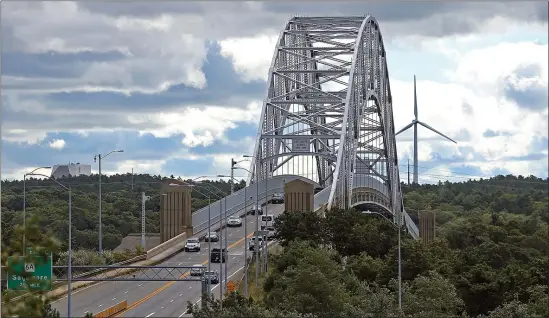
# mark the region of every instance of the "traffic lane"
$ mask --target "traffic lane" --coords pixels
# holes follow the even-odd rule
[[[148,282],[106,282],[98,284],[79,290],[72,294],[71,302],[72,312],[74,314],[81,312],[90,312],[94,313],[105,309],[114,305],[123,300],[127,300],[129,304],[133,303],[153,292],[167,282]],[[208,242],[202,242],[201,247],[201,252],[181,252],[158,265],[173,266],[191,266],[200,262],[200,257],[204,255],[207,260],[208,252]],[[228,242],[234,241],[232,237],[244,236],[244,224],[242,227],[227,228],[228,236]],[[67,314],[67,300],[66,297],[52,303],[52,306],[61,312],[61,314]],[[248,215],[245,219],[250,233],[255,229],[254,224],[256,216],[252,215]],[[275,213],[277,205],[269,205],[267,210],[269,215]],[[149,269],[146,273],[150,277],[154,276],[155,271]],[[218,242],[212,242],[213,245]]]
[[[146,316],[152,314],[154,314],[148,317],[178,317],[187,310],[188,301],[194,304],[200,299],[202,292],[201,283],[197,281],[196,286],[192,286],[187,293],[174,294],[174,297],[169,297],[161,304],[159,304],[160,308],[156,307],[156,311],[154,311],[154,307],[151,307],[151,311],[149,313],[145,308],[141,312]],[[243,255],[234,258],[239,259],[228,263],[229,280],[239,271],[243,268],[244,262]],[[219,288],[220,284],[217,284],[211,287],[212,294],[215,299],[219,299]],[[182,286],[181,290],[185,290],[186,286]]]
[[[187,302],[193,302],[202,294],[202,287],[201,282],[181,282],[179,281],[172,284],[161,292],[124,314],[123,317],[176,317],[186,310]],[[244,265],[244,249],[241,241],[238,248],[234,247],[229,250],[229,256],[227,264],[227,269],[229,276]],[[225,272],[225,263],[211,263],[211,270],[220,271],[221,266]],[[218,295],[213,296],[219,299]],[[218,288],[217,293],[220,293]]]
[[[126,300],[130,303],[140,299],[161,286],[167,282],[145,281],[112,281],[108,282],[102,282],[72,293],[71,304],[73,314],[81,312],[90,312],[95,313],[115,305],[121,301]],[[176,269],[170,273],[170,269],[147,269],[147,270],[131,273],[118,277],[132,277],[144,279],[149,278],[168,278],[174,276],[179,276],[189,269]],[[158,265],[167,266],[191,266],[196,263],[196,259],[200,255],[194,255],[195,259],[184,254],[200,254],[207,255],[207,247],[206,250],[198,253],[181,253],[177,256]],[[67,301],[66,296],[51,304],[53,307],[59,310],[62,316],[68,314]]]
[[[87,312],[97,313],[118,303],[124,300],[133,301],[139,299],[162,284],[164,282],[149,282],[150,284],[143,282],[127,282],[117,281],[115,282],[102,282],[92,286],[86,287],[80,291],[78,289],[76,294],[71,293],[71,314],[76,315],[84,314]],[[51,304],[53,308],[57,309],[62,317],[68,317],[68,299],[66,296]]]
[[[179,286],[182,284],[199,284],[197,288],[201,288],[200,282],[182,282],[172,281],[159,288],[136,302],[131,304],[129,310],[122,313],[120,317],[142,317],[154,312],[160,308],[159,304],[165,299],[173,295],[183,294],[186,299],[192,299],[189,294],[192,296],[195,292],[191,288],[171,289],[173,285]],[[228,268],[231,263],[231,258],[237,256],[244,255],[244,224],[239,227],[227,227],[227,242],[229,258]],[[211,242],[211,248],[216,248],[225,247],[225,230],[224,228],[222,240],[215,242]],[[208,253],[202,258],[197,260],[195,264],[202,264],[208,267]],[[243,219],[243,223],[247,222],[249,229],[255,220],[251,215]],[[212,270],[219,270],[220,263],[210,264]],[[207,241],[200,244],[202,249],[208,245]],[[244,264],[244,258],[238,262]],[[252,235],[253,231],[249,231],[248,236]],[[181,298],[176,304],[181,305]],[[186,306],[186,301],[183,301],[184,306]],[[200,290],[195,293],[200,294]],[[224,272],[224,263],[222,263]]]
[[[146,296],[166,283],[165,281],[105,281],[76,291],[72,293],[71,301],[72,313],[78,315],[81,313],[89,312],[96,313],[112,306],[124,300],[130,304]],[[201,258],[208,255],[208,247],[201,247],[201,252],[183,252],[178,254],[158,265],[162,266],[191,266],[200,262]],[[143,272],[126,274],[120,277],[136,275],[136,277],[144,279],[149,278],[170,277],[175,276],[180,277],[187,269],[176,269],[171,275],[168,269],[157,270],[152,269],[148,269]],[[52,303],[52,307],[58,310],[62,316],[66,317],[68,312],[66,296]]]
[[[124,313],[120,317],[171,317],[177,313],[185,312],[188,300],[192,302],[201,296],[201,282],[174,282],[156,293],[156,292],[142,300],[135,307]],[[244,224],[240,227],[227,227],[227,233],[229,261],[227,265],[228,274],[232,276],[237,271],[242,268],[245,263],[244,254],[245,254],[244,231]],[[255,224],[259,216],[249,214],[242,220],[247,223],[249,229],[248,236],[252,235]],[[266,210],[268,215],[279,215],[283,210],[284,204],[269,204]],[[208,264],[207,256],[202,263],[206,266],[210,265],[212,270],[221,271],[220,266],[225,270],[225,263]],[[221,243],[224,248],[225,232],[224,229],[221,242],[212,242],[212,248],[219,248]]]

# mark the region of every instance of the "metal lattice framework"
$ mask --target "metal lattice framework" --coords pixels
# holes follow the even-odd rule
[[[290,19],[278,39],[268,76],[266,97],[264,101],[255,148],[254,161],[251,165],[250,183],[257,182],[276,175],[300,175],[331,189],[328,205],[346,208],[358,203],[358,197],[371,198],[373,203],[383,202],[384,209],[393,214],[402,211],[402,203],[393,118],[392,102],[385,51],[378,23],[372,16],[360,17],[295,17]],[[362,193],[370,191],[369,195],[353,195],[353,189],[361,189]]]
[[[85,275],[72,275],[72,281],[201,281],[201,277],[191,276],[189,270],[193,267],[185,266],[147,266],[117,265],[101,266],[90,265],[86,266],[72,266],[73,272],[85,272]],[[68,266],[53,266],[54,281],[68,281]],[[201,269],[206,271],[206,266]]]

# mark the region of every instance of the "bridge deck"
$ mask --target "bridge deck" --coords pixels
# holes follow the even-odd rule
[[[257,184],[253,184],[246,187],[193,213],[192,217],[193,227],[193,232],[196,234],[208,228],[208,210],[210,215],[210,223],[212,226],[218,223],[220,219],[220,211],[225,212],[225,207],[228,216],[243,212],[245,206],[250,207],[256,203],[265,204],[265,197],[269,198],[275,193],[282,193],[284,190],[284,184],[293,180],[298,179],[308,182],[313,182],[317,188],[321,186],[320,185],[304,177],[293,175],[284,175],[282,176],[277,176],[261,181]],[[368,186],[385,194],[387,193],[386,187],[379,181],[373,178],[368,178],[372,180],[358,182],[354,182],[355,187],[361,187]],[[314,205],[316,211],[328,202],[330,189],[329,187],[317,193],[314,197]],[[405,210],[404,215],[404,222],[410,234],[416,239],[419,237],[419,230]]]

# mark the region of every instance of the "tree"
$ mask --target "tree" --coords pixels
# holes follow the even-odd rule
[[[459,296],[455,287],[451,281],[443,277],[435,271],[430,271],[425,274],[417,277],[411,282],[405,282],[403,288],[403,309],[406,315],[412,317],[438,318],[439,317],[458,317],[462,315],[464,307],[464,303]],[[395,287],[396,283],[394,279],[391,284]]]
[[[307,241],[316,246],[325,242],[326,239],[324,234],[325,232],[324,219],[320,217],[317,213],[308,211],[304,212],[290,212],[286,211],[275,219],[274,225],[275,231],[275,238],[279,241],[281,246],[287,246],[292,241],[296,240]]]
[[[279,311],[274,312],[266,309],[256,303],[252,299],[247,299],[238,292],[234,293],[230,293],[223,301],[223,309],[221,309],[220,302],[210,297],[205,296],[205,304],[201,307],[188,302],[187,308],[187,312],[191,314],[195,318],[239,318],[243,317],[264,318],[295,318],[300,317],[293,313],[283,313]]]
[[[14,268],[8,268],[8,271],[25,278],[26,293],[20,298],[14,299],[22,293],[15,291],[6,291],[3,296],[2,316],[34,317],[55,318],[59,318],[59,311],[52,309],[45,296],[45,291],[31,291],[29,285],[32,281],[29,274],[23,271],[19,271]],[[39,225],[39,219],[36,215],[26,221],[27,227],[18,226],[15,231],[18,237],[22,237],[24,232],[26,236],[26,247],[30,248],[39,255],[39,259],[45,260],[50,254],[57,251],[60,245],[51,231],[44,232]],[[27,262],[34,262],[32,256],[27,252],[25,257],[21,253],[23,247],[19,240],[14,240],[11,245],[6,245],[2,240],[2,263],[7,265],[7,259],[9,255],[17,259],[23,259]]]

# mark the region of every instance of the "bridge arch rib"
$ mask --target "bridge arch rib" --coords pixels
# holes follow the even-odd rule
[[[374,17],[370,16],[352,17],[293,17],[286,24],[278,38],[269,70],[266,93],[262,108],[253,161],[250,165],[249,184],[279,175],[298,175],[316,182],[322,187],[329,188],[328,207],[348,208],[361,202],[368,202],[379,205],[395,216],[403,210],[393,116],[392,99],[384,45],[379,25]]]

